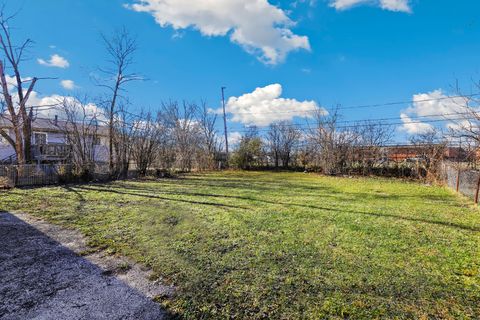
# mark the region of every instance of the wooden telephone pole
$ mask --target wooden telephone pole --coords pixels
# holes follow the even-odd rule
[[[222,97],[223,114],[224,126],[225,141],[226,153],[226,162],[228,167],[229,151],[228,140],[227,121],[226,117],[225,100],[225,96],[224,92],[226,88],[227,87],[221,87]]]

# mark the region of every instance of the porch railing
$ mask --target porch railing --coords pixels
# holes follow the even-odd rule
[[[44,161],[47,160],[61,160],[66,159],[70,156],[71,150],[71,146],[64,144],[44,144],[40,145],[36,145],[32,146],[33,153],[34,159]]]

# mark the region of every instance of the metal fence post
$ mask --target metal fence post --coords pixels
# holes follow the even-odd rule
[[[460,177],[461,171],[459,167],[458,169],[457,176],[456,187],[456,191],[459,192],[460,182]]]
[[[475,204],[478,204],[479,197],[480,187],[480,173],[477,180],[476,190],[475,197],[474,201],[475,199]]]

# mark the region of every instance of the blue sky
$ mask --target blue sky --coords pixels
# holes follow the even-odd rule
[[[285,110],[312,109],[311,101],[326,108],[339,104],[349,106],[384,103],[450,95],[457,80],[466,93],[473,92],[472,80],[480,81],[480,2],[473,0],[448,1],[444,0],[300,0],[296,1],[238,0],[147,0],[142,2],[131,0],[7,0],[7,9],[22,9],[15,22],[15,38],[31,38],[36,42],[29,54],[31,59],[23,64],[24,76],[55,77],[59,80],[43,80],[37,88],[39,97],[76,92],[86,92],[93,97],[102,92],[91,83],[90,76],[106,59],[99,35],[100,31],[109,34],[123,25],[138,37],[139,49],[134,70],[145,75],[148,81],[129,85],[128,90],[133,108],[155,108],[163,100],[206,100],[214,110],[220,107],[220,86],[227,86],[227,97],[233,97],[229,118],[231,131],[238,131],[250,123],[266,125],[266,120],[245,119],[233,113],[254,110],[268,114],[267,118],[273,121]],[[449,111],[452,107],[443,103],[387,106],[383,107],[345,110],[342,117],[346,120],[399,117],[408,108],[408,117]],[[414,133],[423,128],[412,124],[410,128],[398,129],[397,140],[406,139],[407,133]],[[59,57],[54,63],[62,67],[48,66],[53,54]],[[257,88],[265,88],[252,96],[245,96]],[[60,80],[74,81],[64,84],[71,89],[61,87]],[[281,88],[281,97],[289,100],[276,100]],[[294,122],[304,121],[300,116]]]

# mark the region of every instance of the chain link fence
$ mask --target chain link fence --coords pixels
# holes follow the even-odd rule
[[[18,187],[33,186],[54,185],[75,182],[80,182],[81,178],[76,173],[75,167],[70,164],[45,164],[35,165],[0,165],[0,187]],[[441,163],[441,177],[448,187],[464,195],[478,203],[480,190],[480,171],[468,169],[461,164],[447,162]],[[91,181],[107,181],[112,179],[108,164],[96,164],[91,167],[90,176]],[[140,177],[137,170],[129,170],[127,175],[123,178],[131,179]],[[161,171],[157,170],[149,170],[148,174],[154,176],[161,176]]]
[[[441,172],[444,180],[448,187],[466,196],[471,199],[477,204],[479,200],[480,182],[480,171],[469,169],[462,165],[454,163],[445,162],[442,164],[442,168]]]

